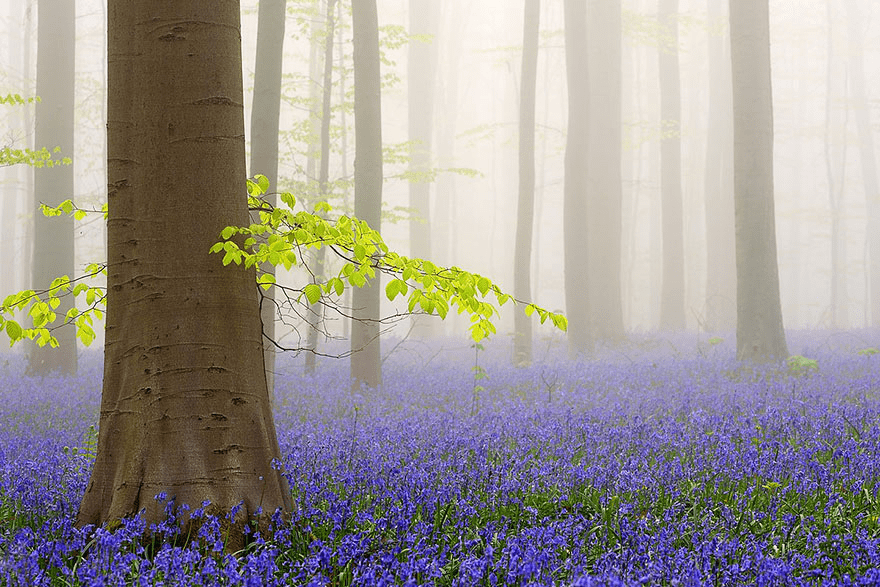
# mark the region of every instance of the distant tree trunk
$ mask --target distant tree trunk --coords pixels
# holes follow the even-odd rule
[[[769,9],[768,0],[730,0],[731,51],[734,125],[734,177],[736,232],[737,299],[737,356],[739,360],[762,361],[782,359],[788,355],[783,325],[780,300],[775,225],[773,171],[773,121],[770,55]]]
[[[736,289],[733,181],[732,94],[729,46],[729,34],[718,29],[726,30],[727,17],[722,3],[717,0],[708,0],[710,26],[709,31],[709,114],[705,164],[705,204],[707,247],[706,324],[709,331],[734,330],[736,323],[736,308],[735,293]]]
[[[333,55],[336,0],[328,0],[325,21],[323,70],[321,88],[320,128],[319,133],[320,159],[318,182],[319,200],[326,200],[329,196],[330,129],[332,114],[331,108],[333,85]],[[322,303],[318,303],[309,305],[309,329],[307,335],[307,348],[313,351],[317,351],[319,330],[324,315]],[[312,271],[316,281],[323,279],[326,256],[326,247],[316,250],[313,257],[314,263]],[[306,356],[306,373],[314,373],[316,366],[316,354],[310,351]]]
[[[354,57],[355,119],[355,215],[376,230],[380,230],[383,174],[381,120],[381,88],[377,6],[375,0],[362,0],[352,4]],[[381,383],[380,340],[380,301],[381,287],[378,274],[367,286],[353,289],[352,298],[351,377],[356,385],[363,384],[371,388],[377,388]]]
[[[518,196],[514,275],[514,296],[521,300],[531,300],[531,266],[535,194],[535,121],[538,53],[540,24],[540,0],[525,0],[522,65],[520,87],[519,136],[519,192]],[[531,320],[518,307],[515,312],[514,363],[518,365],[529,365],[532,361],[532,335]]]
[[[22,166],[9,166],[4,171],[4,187],[0,204],[0,218],[3,224],[0,228],[4,237],[0,242],[0,297],[21,289],[16,287],[16,267],[21,261],[16,253],[18,216],[18,201],[21,195],[20,183]],[[26,96],[27,92],[18,84],[25,75],[18,76],[18,70],[22,64],[22,48],[23,2],[9,2],[7,41],[10,63],[12,68],[11,75],[15,90]],[[12,118],[15,132],[26,127],[23,106],[14,106],[18,110]],[[25,145],[4,145],[19,148]]]
[[[60,156],[73,157],[75,92],[74,88],[75,4],[74,0],[38,0],[37,94],[42,101],[37,108],[35,140],[36,146],[49,148],[60,147]],[[73,219],[67,216],[47,219],[40,211],[40,204],[55,205],[74,196],[74,169],[72,164],[36,169],[34,175],[35,204],[34,215],[34,254],[32,270],[33,287],[37,289],[47,288],[54,278],[64,275],[74,278],[74,232]],[[66,327],[56,331],[55,335],[60,344],[59,348],[32,346],[27,371],[31,375],[41,375],[53,372],[73,375],[77,370],[77,348],[74,328]],[[62,319],[73,305],[72,297],[63,297],[60,306],[53,311]]]
[[[659,53],[660,104],[661,125],[661,176],[663,273],[661,293],[660,327],[666,330],[681,330],[685,329],[684,266],[684,237],[681,168],[681,118],[680,73],[678,46],[678,0],[660,0],[658,18],[670,46],[660,46]]]
[[[154,498],[160,493],[194,509],[209,499],[207,511],[221,518],[243,500],[243,506],[234,520],[226,550],[243,547],[243,524],[261,508],[266,513],[290,509],[290,492],[284,477],[271,464],[281,457],[266,383],[259,304],[254,271],[236,265],[224,266],[209,251],[225,226],[247,224],[245,151],[239,2],[207,3],[200,0],[181,0],[158,4],[150,0],[110,0],[108,8],[108,262],[105,360],[97,455],[79,512],[77,524],[104,524],[143,511],[147,524],[162,521],[166,504]]]
[[[870,112],[865,85],[864,62],[864,46],[862,28],[864,23],[857,0],[846,0],[850,46],[849,79],[852,96],[852,103],[859,139],[862,176],[867,207],[867,229],[869,268],[867,302],[870,309],[870,325],[880,328],[880,187]]]
[[[834,51],[834,39],[832,1],[828,0],[826,4],[827,28],[826,95],[825,112],[825,154],[831,227],[830,323],[833,328],[846,327],[848,323],[846,260],[846,243],[842,213],[846,178],[848,107],[834,108],[834,92],[838,87],[846,94],[847,86],[843,69]]]
[[[624,336],[621,288],[622,191],[621,174],[621,150],[622,128],[621,119],[622,63],[621,59],[622,25],[621,0],[594,0],[588,3],[588,23],[587,37],[590,74],[589,95],[588,164],[587,189],[588,205],[587,232],[589,263],[589,276],[590,308],[593,333],[597,339],[619,340]]]
[[[566,70],[568,86],[568,117],[564,169],[564,204],[563,219],[564,241],[564,275],[566,314],[568,319],[568,337],[569,355],[575,356],[592,351],[593,342],[590,318],[590,300],[588,273],[590,257],[588,253],[593,239],[587,238],[592,225],[588,220],[587,197],[588,134],[590,123],[588,107],[590,86],[588,62],[586,3],[582,0],[564,0]]]
[[[309,43],[309,125],[306,161],[306,201],[310,203],[318,197],[319,172],[321,153],[320,137],[321,131],[321,109],[323,94],[321,86],[323,78],[323,56],[326,52],[326,39],[322,34],[326,27],[326,15],[323,23],[319,16],[321,5],[320,0],[313,0],[315,8],[311,21]],[[319,327],[323,314],[323,306],[320,302],[315,304],[309,304],[306,314],[307,331],[305,349],[306,349],[304,370],[306,374],[312,374],[316,371]],[[310,250],[306,252],[308,263],[314,277],[313,282],[319,281],[319,276],[314,274],[318,264],[318,251]],[[324,43],[320,43],[323,37]]]
[[[265,197],[266,201],[274,206],[277,200],[275,193],[278,189],[278,143],[284,34],[285,36],[286,0],[260,0],[258,10],[258,25],[255,68],[254,73],[254,92],[251,116],[251,173],[265,175],[269,181],[270,191]],[[274,341],[276,308],[274,298],[274,288],[266,290],[261,289],[261,317],[263,328],[264,361],[270,398],[274,403],[274,377],[276,358]],[[274,274],[274,266],[268,263],[263,266],[263,271]]]

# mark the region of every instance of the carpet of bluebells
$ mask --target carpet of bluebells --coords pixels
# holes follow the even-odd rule
[[[732,338],[634,338],[628,346],[601,349],[587,361],[567,362],[562,339],[543,340],[530,367],[512,368],[509,344],[501,340],[478,352],[463,343],[399,346],[384,364],[385,385],[377,392],[351,392],[344,362],[325,361],[313,377],[302,374],[302,356],[281,363],[277,394],[277,427],[295,510],[237,553],[224,548],[219,520],[206,519],[198,540],[175,541],[176,523],[150,527],[136,517],[113,529],[72,526],[87,481],[100,395],[100,356],[84,354],[77,378],[28,378],[20,354],[0,355],[0,585],[684,585],[880,585],[880,331],[789,334],[790,349],[802,359],[761,368],[736,363]]]

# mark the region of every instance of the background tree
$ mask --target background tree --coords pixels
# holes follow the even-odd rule
[[[251,153],[250,170],[252,175],[259,173],[266,176],[274,190],[278,187],[278,147],[283,51],[287,0],[260,0],[258,10],[258,24],[254,82],[253,105],[251,115]],[[270,288],[264,292],[260,310],[264,337],[264,358],[270,399],[274,395],[275,347],[274,343],[276,310],[273,297],[274,289]],[[273,205],[276,200],[270,192],[266,198]],[[275,267],[267,266],[265,271],[273,271]]]
[[[862,13],[857,0],[846,0],[849,41],[849,60],[848,77],[852,100],[852,104],[859,140],[861,171],[867,211],[867,225],[868,269],[866,298],[870,316],[868,324],[880,328],[880,182],[878,176],[875,145],[871,122],[871,114],[867,92],[865,87],[863,25]]]
[[[162,491],[195,508],[210,499],[212,511],[225,512],[243,500],[237,523],[256,512],[290,508],[290,494],[282,475],[270,464],[280,456],[265,377],[261,326],[254,273],[233,265],[224,267],[208,252],[225,225],[247,225],[242,75],[238,2],[214,3],[186,0],[158,5],[150,0],[110,1],[108,7],[108,256],[105,361],[97,456],[78,516],[79,524],[99,524],[144,510],[148,522],[162,519],[163,504],[153,498]]]
[[[525,0],[522,61],[521,68],[519,116],[519,185],[514,263],[514,295],[519,299],[531,299],[531,271],[535,192],[535,121],[538,53],[540,26],[540,0]],[[532,332],[530,319],[523,313],[515,313],[514,362],[519,365],[529,365],[532,360]]]
[[[590,258],[588,252],[594,240],[587,237],[593,224],[588,221],[587,200],[589,105],[589,75],[588,60],[586,3],[580,0],[564,0],[566,69],[568,85],[568,116],[564,171],[564,210],[563,217],[565,269],[564,274],[566,313],[569,321],[568,338],[569,353],[573,356],[587,352],[592,348],[592,336],[588,271]]]
[[[735,294],[736,288],[733,183],[732,90],[731,84],[730,47],[725,4],[719,0],[707,0],[709,22],[708,29],[708,126],[705,159],[704,187],[707,245],[706,282],[706,325],[709,330],[733,330],[736,324],[736,307]]]
[[[58,146],[64,156],[71,156],[74,146],[74,104],[75,2],[71,0],[39,0],[38,5],[37,95],[43,100],[37,107],[35,143],[53,148]],[[74,276],[74,231],[72,218],[48,219],[39,212],[39,204],[54,206],[74,195],[74,171],[71,165],[52,165],[34,170],[34,196],[37,209],[34,215],[34,242],[32,266],[32,282],[35,287],[48,287],[53,278],[63,275]],[[53,349],[49,346],[33,346],[30,352],[27,371],[31,374],[44,374],[54,371],[71,374],[77,371],[77,347],[72,329],[62,329],[58,336],[61,349]],[[64,316],[73,304],[70,298],[65,298],[55,312]]]
[[[679,58],[678,11],[678,0],[659,0],[658,21],[663,28],[664,38],[659,47],[660,112],[661,124],[661,183],[663,272],[661,290],[660,327],[667,330],[681,330],[685,329],[684,268],[684,237],[681,168],[681,90]]]
[[[775,227],[773,168],[773,118],[770,55],[769,0],[730,0],[729,8],[730,14],[734,133],[734,174],[737,286],[737,357],[741,360],[764,361],[785,358],[788,354],[783,327],[779,289]]]
[[[383,163],[381,121],[381,82],[377,7],[375,0],[362,0],[352,4],[354,58],[355,126],[355,215],[366,222],[375,230],[380,230],[383,174]],[[351,375],[354,382],[374,388],[381,384],[380,339],[380,282],[377,278],[365,287],[352,291],[351,360]]]
[[[587,183],[588,212],[586,237],[588,241],[590,309],[593,334],[597,339],[620,340],[624,333],[621,294],[621,246],[622,216],[621,151],[622,131],[621,108],[622,74],[621,53],[622,31],[622,9],[620,0],[594,0],[587,2],[588,24],[587,36],[590,83],[589,88],[588,168]]]

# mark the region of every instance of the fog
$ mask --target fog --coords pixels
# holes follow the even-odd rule
[[[880,294],[870,289],[867,198],[863,166],[876,160],[862,154],[866,138],[880,133],[880,75],[880,5],[870,1],[770,0],[774,137],[775,219],[783,319],[786,329],[860,328],[880,323],[868,304]],[[386,154],[382,234],[391,249],[410,254],[410,203],[408,174],[409,105],[426,98],[408,96],[408,43],[429,43],[437,71],[430,77],[433,96],[430,166],[438,172],[430,185],[431,259],[490,276],[506,291],[513,291],[518,182],[518,123],[523,31],[523,2],[446,0],[432,5],[432,33],[409,41],[409,1],[378,0],[383,54],[382,133]],[[683,315],[688,331],[731,330],[733,322],[714,322],[710,314],[736,308],[736,289],[709,293],[710,269],[729,276],[735,267],[711,266],[708,251],[716,231],[707,228],[707,195],[712,187],[732,191],[732,172],[725,176],[716,166],[732,164],[732,152],[718,145],[733,138],[713,121],[712,107],[729,103],[729,97],[713,93],[712,80],[729,62],[726,1],[682,0],[665,28],[657,18],[658,1],[622,1],[620,179],[620,284],[623,324],[626,331],[647,332],[660,329],[664,237],[661,222],[661,146],[679,140],[683,248]],[[531,299],[547,309],[564,311],[563,195],[568,102],[562,1],[541,2],[535,121],[535,211],[531,266]],[[76,1],[76,95],[73,199],[87,207],[105,202],[105,5],[97,0]],[[279,189],[295,191],[318,179],[309,168],[310,37],[320,40],[321,23],[310,1],[288,1],[279,151]],[[31,286],[33,169],[21,165],[4,167],[0,256],[0,290],[4,295]],[[0,1],[0,24],[8,34],[0,49],[1,94],[35,95],[37,36],[36,1]],[[336,37],[334,82],[346,84],[334,94],[333,145],[329,171],[337,208],[344,209],[350,197],[354,154],[353,117],[349,107],[340,107],[341,92],[351,92],[351,21],[346,8]],[[242,1],[242,33],[247,137],[250,129],[257,31],[257,2]],[[1,109],[3,146],[34,146],[34,114],[36,106],[8,106]],[[681,122],[662,119],[660,57],[678,55]],[[105,259],[103,221],[95,219],[76,224],[76,267]],[[455,318],[434,332],[463,333],[468,321]],[[512,312],[507,311],[497,331],[504,337],[513,332]],[[592,55],[592,72],[602,72],[604,54]],[[600,78],[590,77],[592,94],[607,90]],[[678,23],[678,42],[670,41],[669,22]],[[536,337],[552,334],[552,326],[536,327]],[[730,181],[707,182],[707,173],[716,173]],[[304,276],[295,272],[279,279],[294,283]],[[330,331],[343,334],[342,322],[333,322]]]

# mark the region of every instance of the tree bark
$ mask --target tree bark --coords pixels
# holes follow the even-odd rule
[[[250,169],[252,175],[259,174],[265,175],[269,181],[270,192],[265,195],[266,201],[274,206],[277,200],[275,193],[278,188],[278,146],[283,52],[286,12],[286,0],[260,0],[258,10],[258,23],[253,102],[251,116],[251,154]],[[261,313],[265,369],[270,398],[274,401],[274,375],[276,359],[275,336],[275,324],[276,308],[274,298],[274,288],[261,291]],[[275,274],[274,266],[268,263],[261,269],[268,273]]]
[[[737,356],[739,360],[764,361],[783,359],[788,353],[783,327],[779,289],[773,187],[773,118],[770,61],[769,0],[730,0],[731,49],[734,127],[734,181],[736,237],[737,295]]]
[[[352,3],[354,57],[355,119],[355,215],[366,222],[375,230],[380,230],[383,174],[381,122],[381,89],[377,7],[375,0],[364,0]],[[378,275],[361,288],[355,288],[352,293],[351,376],[354,384],[375,388],[381,384],[380,339],[380,301],[381,287]]]
[[[75,40],[75,2],[71,0],[38,0],[37,94],[42,100],[37,106],[35,145],[51,149],[60,148],[59,156],[72,157],[74,148],[74,118],[75,96],[74,56]],[[35,289],[47,289],[54,278],[64,275],[74,278],[74,220],[68,216],[48,218],[40,212],[40,204],[55,206],[74,195],[74,165],[57,165],[34,170],[34,217],[32,283]],[[77,372],[77,347],[74,327],[63,327],[54,333],[60,344],[59,348],[33,346],[29,356],[27,374],[42,375],[52,372],[72,374]],[[66,296],[55,311],[61,321],[73,304],[72,296]]]
[[[574,357],[592,351],[593,337],[590,321],[590,295],[588,273],[592,239],[588,238],[592,225],[588,220],[587,199],[588,134],[590,123],[588,107],[590,86],[588,60],[586,6],[584,0],[564,0],[566,69],[568,86],[568,111],[567,134],[564,165],[564,200],[563,209],[564,251],[564,278],[566,313],[568,320],[568,340],[569,354]]]
[[[736,289],[733,181],[732,94],[729,46],[729,34],[715,30],[723,21],[725,32],[727,19],[722,3],[717,0],[708,0],[710,26],[708,43],[709,47],[709,100],[708,137],[706,148],[704,189],[707,244],[706,325],[709,331],[734,330],[736,323],[736,310],[735,293]]]
[[[852,97],[852,105],[859,139],[861,170],[867,209],[867,239],[869,261],[867,302],[870,310],[869,324],[874,327],[880,327],[880,182],[878,176],[876,154],[871,122],[870,108],[865,87],[864,58],[863,53],[864,47],[862,27],[864,23],[856,0],[846,0],[848,28],[850,43],[849,80]]]
[[[587,193],[589,214],[587,219],[590,307],[593,336],[602,340],[621,340],[624,335],[621,288],[622,188],[621,177],[621,144],[622,136],[621,113],[622,69],[622,12],[620,0],[594,0],[587,3],[588,19],[587,41],[590,73],[589,96],[588,164]]]
[[[540,22],[540,0],[525,0],[523,43],[520,89],[519,136],[519,183],[515,248],[514,281],[514,296],[520,300],[531,300],[531,265],[535,196],[535,121],[537,74]],[[514,364],[519,365],[529,365],[532,361],[532,334],[531,319],[517,307],[514,319]]]
[[[233,264],[225,267],[209,250],[225,226],[247,224],[242,75],[239,2],[206,3],[196,0],[157,4],[149,0],[110,0],[108,8],[108,270],[105,359],[97,458],[78,514],[78,524],[102,524],[144,510],[147,523],[162,520],[164,504],[153,498],[161,492],[195,509],[209,499],[209,512],[226,512],[243,501],[228,547],[241,543],[243,522],[258,511],[290,510],[288,484],[271,463],[281,457],[270,405],[264,367],[260,312],[254,272]]]
[[[663,271],[661,293],[660,326],[666,330],[682,330],[686,327],[685,316],[684,234],[681,171],[681,104],[680,71],[678,47],[678,0],[659,0],[658,18],[670,46],[659,46],[660,113],[661,119],[661,185]]]

